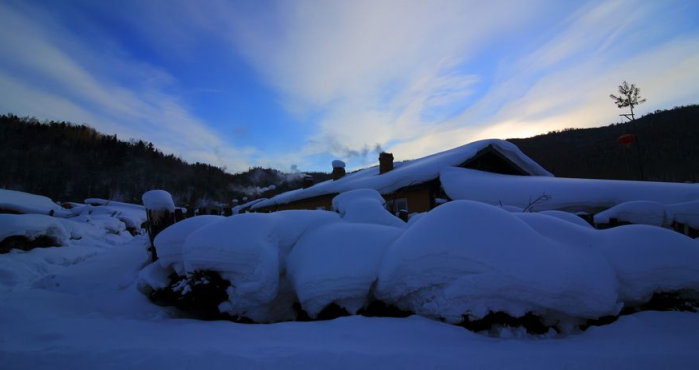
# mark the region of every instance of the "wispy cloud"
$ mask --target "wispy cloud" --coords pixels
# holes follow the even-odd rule
[[[190,113],[185,105],[177,96],[169,94],[168,90],[176,79],[157,67],[143,62],[116,58],[111,54],[101,54],[90,45],[84,44],[81,38],[45,17],[30,16],[30,11],[41,15],[41,10],[0,4],[0,19],[4,29],[0,36],[0,65],[5,72],[0,74],[0,110],[46,118],[90,123],[100,130],[127,138],[132,137],[152,142],[157,146],[191,161],[201,161],[227,167],[231,170],[244,170],[250,165],[250,157],[255,151],[251,148],[235,148],[221,140],[218,134]],[[105,73],[105,71],[118,69],[119,73]]]

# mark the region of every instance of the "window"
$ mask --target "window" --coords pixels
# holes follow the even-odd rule
[[[406,212],[407,214],[408,209],[408,205],[407,198],[399,198],[397,199],[393,199],[386,202],[386,207],[388,211],[397,216],[399,215],[401,211]]]

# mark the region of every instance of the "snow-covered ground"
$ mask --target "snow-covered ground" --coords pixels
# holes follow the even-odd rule
[[[161,259],[151,265],[146,236],[136,236],[114,229],[115,214],[105,214],[93,205],[74,207],[74,217],[66,218],[43,215],[1,215],[3,235],[52,235],[62,246],[0,254],[0,369],[68,368],[72,369],[327,368],[552,369],[573,368],[694,369],[699,361],[699,313],[647,311],[623,316],[611,324],[580,331],[573,327],[536,336],[520,328],[495,327],[487,333],[477,333],[439,320],[456,323],[465,315],[476,320],[490,311],[506,312],[516,317],[529,312],[562,323],[617,314],[622,306],[646,301],[654,293],[699,288],[699,242],[660,227],[637,225],[597,231],[570,214],[554,211],[535,213],[510,212],[497,207],[466,201],[449,202],[404,224],[381,207],[381,196],[373,189],[345,193],[334,200],[338,213],[322,211],[288,211],[269,214],[246,214],[229,217],[203,216],[187,219],[163,231],[155,240]],[[213,271],[232,283],[219,310],[269,324],[240,324],[227,321],[202,321],[176,309],[154,305],[145,293],[168,285],[169,273],[186,274],[204,270]],[[329,321],[294,322],[291,308],[295,299],[312,318],[331,302],[353,314],[375,298],[419,314],[405,318],[345,317]],[[137,206],[113,204],[140,217]]]
[[[615,369],[622,368],[645,369],[694,369],[699,360],[699,314],[674,312],[647,312],[626,316],[612,324],[565,336],[536,338],[513,331],[505,331],[497,338],[471,332],[463,328],[416,316],[405,318],[371,318],[355,316],[328,321],[283,323],[260,325],[213,321],[207,322],[178,317],[174,311],[153,305],[136,287],[138,272],[148,262],[144,237],[137,237],[122,245],[109,249],[89,259],[47,274],[32,285],[0,292],[0,369],[92,369],[99,368],[122,369],[231,369],[325,368],[492,369],[512,368],[527,369]]]

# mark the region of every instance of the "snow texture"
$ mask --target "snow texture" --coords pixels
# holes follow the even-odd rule
[[[163,190],[150,190],[142,195],[142,200],[145,207],[149,210],[175,212],[175,206],[171,195],[167,192]]]
[[[383,256],[386,249],[401,234],[401,230],[391,226],[339,223],[332,223],[305,233],[289,255],[288,264],[288,274],[304,310],[313,318],[329,304],[335,303],[352,314],[369,304],[370,287],[376,281]]]
[[[402,228],[406,226],[405,222],[388,212],[384,205],[386,200],[376,191],[372,189],[359,189],[340,194],[332,200],[333,209],[339,213],[344,221],[356,223],[374,224],[392,226]]]
[[[382,194],[389,194],[403,187],[423,183],[438,178],[442,169],[453,166],[458,166],[472,158],[480,151],[491,146],[525,171],[532,175],[545,176],[552,175],[521,152],[515,145],[503,140],[483,140],[464,145],[453,149],[418,159],[394,163],[394,169],[381,175],[377,166],[358,171],[347,175],[335,181],[329,180],[304,189],[298,189],[280,194],[263,202],[253,205],[252,210],[281,204],[285,204],[302,199],[331,194],[337,194],[359,189],[373,189]]]
[[[623,203],[599,213],[594,216],[594,222],[602,224],[609,223],[611,218],[616,218],[618,221],[636,224],[641,224],[666,227],[670,227],[675,222],[689,225],[690,227],[699,228],[699,200],[695,201],[665,205],[656,202],[642,201],[636,201]]]
[[[340,160],[333,160],[332,163],[332,168],[345,168],[346,166],[345,162],[344,162]]]
[[[530,202],[545,194],[550,196],[549,200],[531,206],[533,211],[550,210],[595,213],[629,201],[649,201],[665,204],[681,203],[699,200],[699,184],[669,183],[629,181],[579,179],[538,176],[520,176],[497,174],[469,169],[449,167],[442,170],[440,174],[440,181],[447,195],[453,200],[474,200],[493,205],[502,204],[526,208]]]
[[[185,273],[182,257],[183,246],[187,237],[199,228],[224,219],[222,216],[206,215],[202,215],[183,220],[167,228],[159,233],[154,240],[154,243],[158,257],[158,262],[163,268],[167,269],[172,268],[178,275],[183,276]]]
[[[62,214],[66,211],[47,197],[28,193],[4,189],[0,189],[0,210],[4,210],[14,212],[25,214],[41,214],[46,215],[59,213]]]
[[[657,226],[669,226],[664,205],[657,202],[645,201],[634,201],[621,204],[599,213],[594,216],[594,222],[598,224],[608,224],[612,218],[617,219],[618,221],[636,224],[641,224]]]
[[[147,222],[146,207],[139,205],[96,198],[90,198],[85,200],[86,205],[73,204],[74,206],[70,211],[74,214],[80,214],[80,215],[97,213],[108,214],[117,218],[125,224],[128,229],[139,231],[143,223]]]
[[[271,214],[243,214],[227,218],[200,228],[188,236],[183,247],[183,259],[186,273],[201,270],[210,270],[218,273],[232,284],[228,291],[229,301],[221,305],[220,310],[234,315],[244,316],[258,322],[269,322],[293,318],[293,294],[287,295],[286,282],[280,280],[280,276],[286,274],[286,258],[297,241],[306,230],[330,223],[339,221],[339,216],[335,212],[319,211],[288,211]]]
[[[57,246],[67,244],[72,234],[63,226],[63,224],[60,219],[48,216],[37,214],[25,214],[21,215],[7,214],[0,214],[0,241],[10,237],[17,236],[25,237],[30,240],[34,240],[40,237],[49,237],[55,242]]]
[[[476,202],[454,201],[438,207],[425,215],[413,225],[387,250],[380,272],[376,295],[384,301],[428,317],[441,318],[453,323],[461,322],[464,315],[478,320],[490,312],[505,312],[518,318],[530,311],[542,315],[584,317],[592,318],[616,313],[618,310],[614,271],[601,254],[572,244],[561,243],[542,236],[514,215],[501,209]],[[550,221],[576,226],[549,216],[537,215]]]

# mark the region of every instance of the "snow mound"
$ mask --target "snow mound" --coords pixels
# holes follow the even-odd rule
[[[594,222],[598,224],[608,224],[612,218],[622,222],[626,222],[634,224],[640,224],[656,226],[669,226],[666,214],[666,207],[658,202],[644,201],[633,201],[620,204],[605,211],[599,213],[594,216]]]
[[[642,200],[668,204],[699,201],[699,184],[669,183],[638,181],[601,180],[561,178],[542,176],[521,176],[498,174],[463,168],[446,167],[440,171],[440,181],[447,195],[453,200],[474,200],[493,205],[503,204],[526,208],[530,202],[545,194],[549,196],[548,200],[531,205],[533,211],[558,210],[572,212],[596,213],[626,202]]]
[[[0,189],[0,210],[20,213],[25,214],[41,214],[46,215],[60,213],[60,214],[65,213],[65,210],[47,197],[18,191]]]
[[[182,251],[185,240],[190,234],[202,227],[225,219],[222,216],[202,215],[183,220],[165,229],[156,236],[154,243],[157,252],[159,264],[166,269],[172,267],[178,275],[185,275],[182,257]]]
[[[372,284],[376,281],[384,252],[392,242],[400,236],[402,230],[387,226],[340,223],[334,223],[305,233],[290,254],[288,260],[288,274],[302,306],[311,318],[315,318],[328,304],[335,303],[353,315],[368,304]]]
[[[687,202],[668,205],[666,207],[666,212],[669,219],[676,222],[686,224],[692,228],[699,229],[699,201],[693,201],[691,202]]]
[[[221,305],[220,310],[232,315],[243,316],[258,322],[276,321],[293,318],[292,306],[294,297],[292,292],[287,292],[288,284],[284,281],[280,281],[280,276],[286,274],[286,259],[291,250],[301,236],[307,229],[339,221],[337,213],[321,211],[285,211],[272,214],[243,214],[227,218],[200,228],[186,238],[183,248],[183,259],[186,273],[198,271],[215,271],[232,284],[228,291],[229,300]]]
[[[0,241],[4,240],[11,237],[23,237],[31,240],[35,240],[41,237],[48,237],[58,246],[68,244],[71,234],[63,225],[60,219],[44,215],[34,214],[25,214],[21,215],[7,214],[0,214]]]
[[[676,232],[666,229],[642,225],[630,225],[599,231],[603,236],[603,242],[592,244],[596,250],[604,254],[614,268],[619,284],[619,294],[622,301],[631,303],[647,301],[654,292],[667,292],[688,289],[699,290],[699,247],[694,240]]]
[[[542,211],[538,213],[540,214],[557,218],[574,224],[582,227],[591,229],[594,227],[580,217],[574,214],[567,212],[552,210]]]
[[[161,190],[150,190],[142,195],[142,200],[145,207],[150,210],[175,212],[175,206],[171,195],[167,191]]]
[[[374,224],[392,226],[402,228],[406,226],[405,222],[394,216],[384,208],[385,199],[375,190],[371,189],[359,189],[340,194],[335,197],[332,202],[333,207],[341,216],[344,221],[358,223]]]
[[[472,319],[479,319],[491,312],[504,312],[519,318],[528,312],[542,315],[556,315],[591,318],[614,314],[618,311],[615,274],[601,254],[572,245],[567,245],[542,236],[517,217],[504,210],[480,203],[467,201],[454,201],[441,206],[428,213],[403,233],[387,251],[380,271],[376,295],[383,301],[428,317],[442,318],[451,323],[460,322],[465,315]],[[540,216],[562,223],[568,223],[548,216]]]
[[[133,204],[95,198],[90,198],[85,200],[86,205],[75,205],[71,210],[73,214],[108,214],[117,218],[125,224],[128,229],[139,233],[141,227],[147,220],[146,210],[144,206]]]

